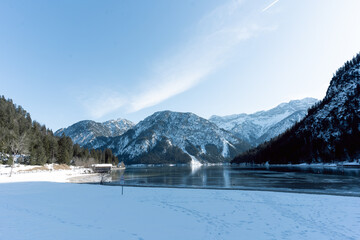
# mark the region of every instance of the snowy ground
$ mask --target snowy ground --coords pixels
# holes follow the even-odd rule
[[[0,165],[0,183],[21,182],[37,182],[41,181],[52,182],[63,182],[61,183],[70,182],[100,182],[100,174],[89,174],[92,170],[86,168],[62,165],[52,164],[41,166],[35,166],[16,164],[12,171],[11,177],[10,178],[11,167],[4,165]]]
[[[38,239],[139,239],[171,240],[180,239],[254,239],[258,240],[265,239],[327,239],[360,239],[360,198],[322,195],[250,191],[185,189],[125,187],[123,196],[120,186],[114,187],[97,185],[39,182],[26,183],[0,183],[0,239]]]

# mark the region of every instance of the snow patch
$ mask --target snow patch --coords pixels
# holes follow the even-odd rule
[[[195,167],[202,166],[202,163],[195,157],[189,154],[188,154],[191,158],[191,164],[190,162],[191,166]]]

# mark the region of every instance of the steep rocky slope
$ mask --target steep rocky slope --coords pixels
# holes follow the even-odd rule
[[[235,163],[246,162],[265,163],[263,162],[278,163],[325,162],[353,160],[360,158],[360,62],[360,54],[359,54],[338,70],[332,79],[324,99],[309,110],[307,115],[303,120],[274,140],[249,151],[235,158],[232,162]]]

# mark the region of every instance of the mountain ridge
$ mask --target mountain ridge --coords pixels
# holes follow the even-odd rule
[[[283,132],[305,116],[308,108],[315,104],[318,100],[314,98],[305,98],[300,100],[292,100],[286,103],[282,103],[271,109],[259,111],[252,114],[240,113],[242,114],[235,114],[221,117],[216,115],[211,116],[209,119],[220,127],[235,134],[238,137],[249,142],[254,146],[271,139],[275,137]]]
[[[227,162],[234,156],[250,147],[250,145],[242,140],[237,138],[230,133],[218,127],[213,123],[192,113],[184,113],[168,111],[160,111],[153,114],[141,121],[137,125],[120,136],[105,139],[100,137],[92,143],[91,147],[100,148],[106,147],[111,149],[121,160],[127,163],[139,164],[150,163],[150,164],[163,163],[204,163]]]
[[[73,124],[66,128],[62,128],[56,131],[54,135],[59,136],[65,135],[71,137],[74,143],[81,145],[79,146],[84,146],[95,139],[97,137],[113,137],[118,136],[124,133],[135,125],[135,124],[130,121],[126,119],[119,118],[115,120],[109,120],[101,123],[90,120],[83,120]]]

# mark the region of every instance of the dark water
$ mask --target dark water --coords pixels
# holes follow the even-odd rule
[[[227,166],[203,166],[194,168],[190,166],[158,166],[128,167],[124,170],[113,171],[111,176],[112,180],[111,185],[147,186],[170,187],[205,188],[235,189],[268,190],[311,193],[338,194],[343,195],[360,196],[360,169],[352,169],[332,167],[275,166],[265,167],[242,167],[225,165]]]

